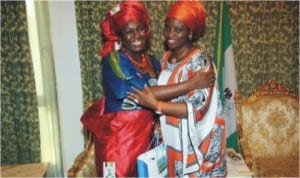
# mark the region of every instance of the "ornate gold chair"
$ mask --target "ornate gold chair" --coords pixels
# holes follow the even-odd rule
[[[87,136],[89,137],[88,142],[85,148],[76,158],[72,166],[68,171],[68,177],[97,177],[97,175],[95,163],[95,146],[93,136],[94,135],[90,134]]]
[[[239,142],[243,156],[248,166],[254,174],[255,176],[264,177],[278,176],[279,177],[299,177],[299,97],[289,88],[275,81],[269,81],[255,90],[255,92],[248,98],[241,98],[239,93],[237,90],[235,97],[237,112],[237,126],[239,138]]]

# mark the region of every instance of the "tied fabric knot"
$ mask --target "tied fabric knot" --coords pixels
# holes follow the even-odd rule
[[[109,10],[109,14],[104,21],[100,24],[100,28],[102,29],[102,33],[103,33],[105,39],[103,40],[105,41],[102,49],[100,53],[101,57],[105,58],[108,53],[114,50],[119,50],[120,48],[120,46],[118,42],[119,40],[117,36],[114,31],[115,30],[111,30],[111,25],[112,21],[110,13],[111,13]]]

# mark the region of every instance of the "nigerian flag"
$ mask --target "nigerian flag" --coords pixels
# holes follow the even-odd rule
[[[233,97],[234,93],[237,88],[235,72],[235,66],[233,56],[233,50],[232,46],[228,7],[225,1],[220,1],[222,2],[218,2],[218,10],[216,30],[216,34],[214,50],[214,60],[217,70],[218,74],[217,75],[220,93],[220,97],[222,101],[223,105],[223,115],[226,122],[226,126],[227,146],[233,148],[237,151],[239,151],[238,146],[238,142],[237,138],[235,106]]]

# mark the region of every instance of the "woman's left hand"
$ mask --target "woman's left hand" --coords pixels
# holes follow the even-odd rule
[[[140,90],[134,87],[132,87],[135,93],[128,92],[128,98],[134,101],[138,104],[151,109],[155,110],[157,109],[157,105],[158,101],[154,95],[151,91],[151,90],[146,84],[145,87],[143,90]]]

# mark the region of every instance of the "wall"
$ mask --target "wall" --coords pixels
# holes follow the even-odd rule
[[[58,99],[58,105],[60,122],[62,146],[63,165],[65,176],[67,171],[71,166],[76,157],[83,149],[83,137],[81,132],[82,126],[79,119],[82,113],[82,96],[81,85],[80,68],[77,38],[74,1],[49,1],[49,9],[51,38],[53,46],[52,45],[54,56],[55,70]]]

